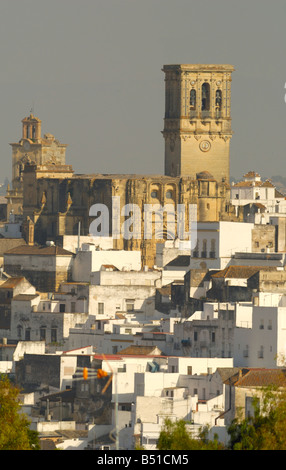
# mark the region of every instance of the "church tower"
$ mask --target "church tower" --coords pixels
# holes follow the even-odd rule
[[[12,187],[7,190],[6,199],[7,197],[7,210],[8,216],[11,211],[15,214],[22,214],[23,194],[23,174],[25,165],[30,164],[42,165],[51,164],[55,166],[55,168],[59,165],[65,165],[67,145],[60,143],[52,134],[46,133],[42,138],[41,131],[41,120],[32,114],[22,120],[22,136],[20,140],[10,144],[12,148]]]
[[[165,113],[163,134],[165,141],[165,175],[172,176],[190,176],[195,178],[196,174],[207,171],[219,182],[224,181],[229,183],[229,148],[232,135],[231,124],[231,75],[234,70],[233,65],[222,65],[182,64],[180,65],[166,65],[162,68],[165,75]]]

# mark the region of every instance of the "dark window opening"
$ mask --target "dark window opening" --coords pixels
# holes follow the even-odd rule
[[[208,83],[204,83],[202,86],[202,111],[209,111],[210,109],[210,86]]]
[[[222,102],[222,94],[221,90],[216,90],[216,98],[215,105],[216,113],[216,117],[219,118],[221,114]]]
[[[191,89],[190,94],[190,117],[193,117],[195,115],[196,105],[196,91],[195,89]]]

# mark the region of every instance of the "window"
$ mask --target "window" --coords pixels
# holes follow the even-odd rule
[[[100,302],[98,304],[98,314],[104,314],[104,303]]]
[[[136,301],[132,300],[127,300],[126,303],[126,310],[127,312],[134,311],[134,302]]]
[[[45,341],[46,339],[46,327],[41,327],[40,330],[40,341]]]
[[[194,341],[197,341],[198,339],[198,334],[195,330],[194,335]]]
[[[173,196],[173,194],[171,190],[168,190],[166,193],[166,198],[171,199]]]
[[[215,332],[212,332],[211,336],[211,340],[214,344],[215,340]]]
[[[190,118],[194,118],[196,115],[196,91],[195,89],[191,89],[190,94]]]
[[[71,313],[75,313],[76,309],[75,310],[76,304],[75,302],[71,302]]]
[[[151,192],[151,197],[154,198],[158,198],[158,191],[154,190]]]
[[[210,86],[208,83],[204,83],[202,86],[202,99],[201,108],[203,112],[205,111],[209,111],[210,109]]]
[[[51,330],[51,342],[57,342],[57,328],[55,327],[54,326]]]
[[[252,397],[246,396],[245,399],[245,416],[246,418],[250,418],[250,417],[254,416],[254,398]]]
[[[17,337],[21,339],[22,337],[23,329],[21,325],[18,325],[17,328]]]
[[[215,239],[211,239],[211,247],[210,256],[211,258],[215,258],[216,254],[216,241]]]
[[[88,382],[84,383],[81,383],[81,391],[84,392],[88,392],[89,390],[89,386]]]
[[[65,312],[65,304],[60,304],[60,312],[63,313]]]
[[[222,93],[220,89],[216,90],[216,97],[215,104],[216,114],[216,118],[219,118],[221,114],[222,100]]]
[[[264,348],[261,344],[260,349],[258,352],[258,358],[264,358]]]
[[[205,238],[203,241],[203,245],[201,255],[202,258],[206,258],[207,256],[207,241]]]
[[[29,328],[28,327],[25,331],[25,339],[26,341],[30,341],[31,337],[31,329]]]
[[[191,110],[195,110],[196,106],[196,91],[195,89],[191,89],[190,94],[190,108]]]

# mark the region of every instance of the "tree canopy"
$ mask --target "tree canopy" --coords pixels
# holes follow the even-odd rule
[[[286,390],[275,387],[269,387],[258,390],[253,399],[253,413],[249,416],[243,418],[239,417],[233,420],[227,429],[229,437],[229,441],[227,445],[222,444],[216,439],[212,440],[208,439],[208,428],[201,429],[198,437],[194,438],[188,430],[184,420],[180,420],[173,422],[169,419],[166,420],[160,434],[157,446],[158,450],[286,450]]]
[[[194,438],[190,432],[188,431],[186,422],[183,420],[179,420],[173,423],[170,419],[166,419],[158,440],[157,447],[160,450],[221,450],[224,446],[215,439],[213,440],[206,440],[207,433],[204,429],[200,433],[199,438]]]
[[[0,375],[0,450],[38,450],[40,449],[37,432],[29,430],[30,423],[25,414],[21,413],[21,404],[19,398],[20,391],[16,386],[12,385],[7,376],[3,374],[4,375]]]
[[[233,450],[286,450],[286,391],[275,387],[268,387],[263,390],[253,398],[253,414],[243,419],[235,418],[227,430],[230,436],[229,448]]]

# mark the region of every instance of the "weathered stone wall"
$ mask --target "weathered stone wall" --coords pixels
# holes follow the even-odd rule
[[[51,177],[46,173],[42,178],[36,166],[26,167],[24,174],[24,204],[23,211],[25,217],[29,216],[35,224],[35,241],[43,244],[48,239],[56,240],[61,235],[77,235],[80,221],[82,235],[89,235],[93,228],[92,223],[95,219],[95,215],[90,215],[90,208],[95,204],[104,204],[108,212],[108,222],[109,234],[112,235],[112,229],[115,225],[115,220],[119,221],[120,234],[118,238],[114,237],[114,249],[141,250],[142,256],[142,266],[146,265],[152,267],[156,262],[156,242],[179,236],[167,222],[167,213],[164,214],[161,226],[155,236],[155,219],[153,215],[153,225],[151,238],[147,239],[144,233],[144,225],[146,214],[145,205],[159,205],[164,208],[167,204],[173,205],[176,214],[178,204],[184,204],[186,209],[185,216],[185,233],[189,229],[189,204],[196,204],[198,209],[198,221],[239,220],[235,215],[233,208],[229,204],[229,187],[225,182],[218,183],[208,174],[199,175],[196,179],[164,176],[132,175],[74,175],[70,177],[57,172],[56,166]],[[135,204],[140,210],[139,236],[127,239],[123,232],[122,225],[131,215],[119,214],[118,219],[114,219],[115,215],[115,208],[112,197],[120,197],[120,210],[127,204]]]

